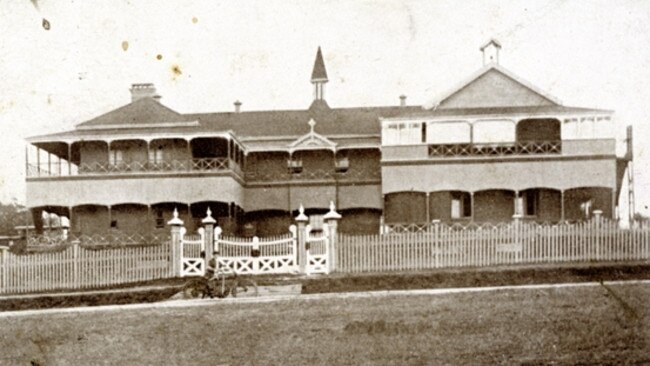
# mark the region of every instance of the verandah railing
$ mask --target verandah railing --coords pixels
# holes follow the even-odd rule
[[[118,162],[114,163],[104,162],[84,163],[77,165],[73,164],[69,166],[64,162],[52,162],[36,164],[28,163],[27,170],[27,177],[38,177],[78,175],[111,174],[130,174],[164,172],[187,172],[198,171],[203,172],[231,170],[240,175],[242,174],[239,166],[234,160],[223,157],[216,158],[200,158],[180,160],[144,161]]]
[[[556,141],[524,141],[509,143],[477,143],[455,144],[439,144],[429,145],[428,155],[433,158],[440,157],[486,156],[530,155],[545,154],[561,154],[562,150],[562,142],[558,140]]]
[[[518,222],[495,225],[483,225],[464,227],[457,225],[448,226],[443,224],[432,225],[423,230],[377,235],[366,235],[358,236],[339,234],[337,246],[337,271],[344,272],[394,271],[462,267],[478,267],[508,264],[521,264],[633,260],[650,260],[650,225],[637,225],[629,229],[621,229],[616,222],[600,220],[579,223],[541,224]]]

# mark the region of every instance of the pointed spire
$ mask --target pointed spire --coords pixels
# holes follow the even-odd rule
[[[319,46],[316,57],[312,74],[311,79],[311,83],[324,83],[328,82],[328,78],[320,46]]]

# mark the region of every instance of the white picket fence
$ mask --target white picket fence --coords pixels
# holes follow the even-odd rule
[[[442,224],[431,225],[413,232],[408,231],[381,235],[354,236],[339,234],[336,253],[337,271],[344,272],[398,271],[456,267],[478,267],[511,264],[638,260],[650,260],[650,225],[637,225],[629,229],[621,229],[616,222],[599,219],[583,223],[541,224],[520,222],[495,225],[459,226],[449,226]]]
[[[93,288],[118,284],[135,282],[172,277],[170,254],[170,242],[161,245],[149,246],[136,246],[99,249],[86,249],[76,243],[60,251],[43,252],[21,255],[13,254],[6,249],[0,250],[0,293],[5,294],[55,290],[62,289],[74,289]]]
[[[205,268],[205,259],[200,255],[205,249],[205,232],[204,228],[199,228],[197,235],[186,235],[186,228],[180,228],[180,250],[181,258],[180,275],[181,277],[190,276],[198,276],[203,275]]]
[[[298,270],[297,255],[297,248],[296,227],[292,225],[288,234],[279,236],[260,238],[259,237],[247,238],[215,235],[214,244],[215,251],[219,252],[217,263],[218,267],[228,267],[236,272],[240,274],[267,274],[294,273]]]

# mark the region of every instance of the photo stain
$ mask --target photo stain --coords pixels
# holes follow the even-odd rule
[[[175,64],[174,66],[173,64],[171,69],[175,76],[179,76],[182,75],[182,72],[179,66]]]
[[[128,41],[123,41],[122,44],[122,48],[125,52],[126,50],[127,52],[129,45]]]
[[[42,23],[42,27],[46,30],[50,30],[50,23],[47,19],[43,18]]]
[[[157,60],[162,60],[162,55],[160,54],[159,53],[156,57]]]
[[[198,18],[197,17],[193,17],[192,20],[192,21],[195,25],[198,21]]]

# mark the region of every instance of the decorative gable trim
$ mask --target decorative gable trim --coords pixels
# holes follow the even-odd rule
[[[324,136],[319,134],[314,131],[314,127],[316,123],[312,118],[308,123],[311,129],[310,132],[300,137],[296,140],[287,146],[290,153],[300,150],[315,150],[328,149],[334,151],[336,151],[337,144],[331,140]]]
[[[473,82],[491,70],[494,69],[502,73],[516,82],[556,104],[558,105],[562,105],[562,103],[559,99],[540,89],[529,82],[523,79],[499,65],[500,64],[489,64],[483,67],[473,74],[471,76],[439,96],[439,97],[423,106],[424,109],[434,109],[443,102],[450,97],[466,87]]]

